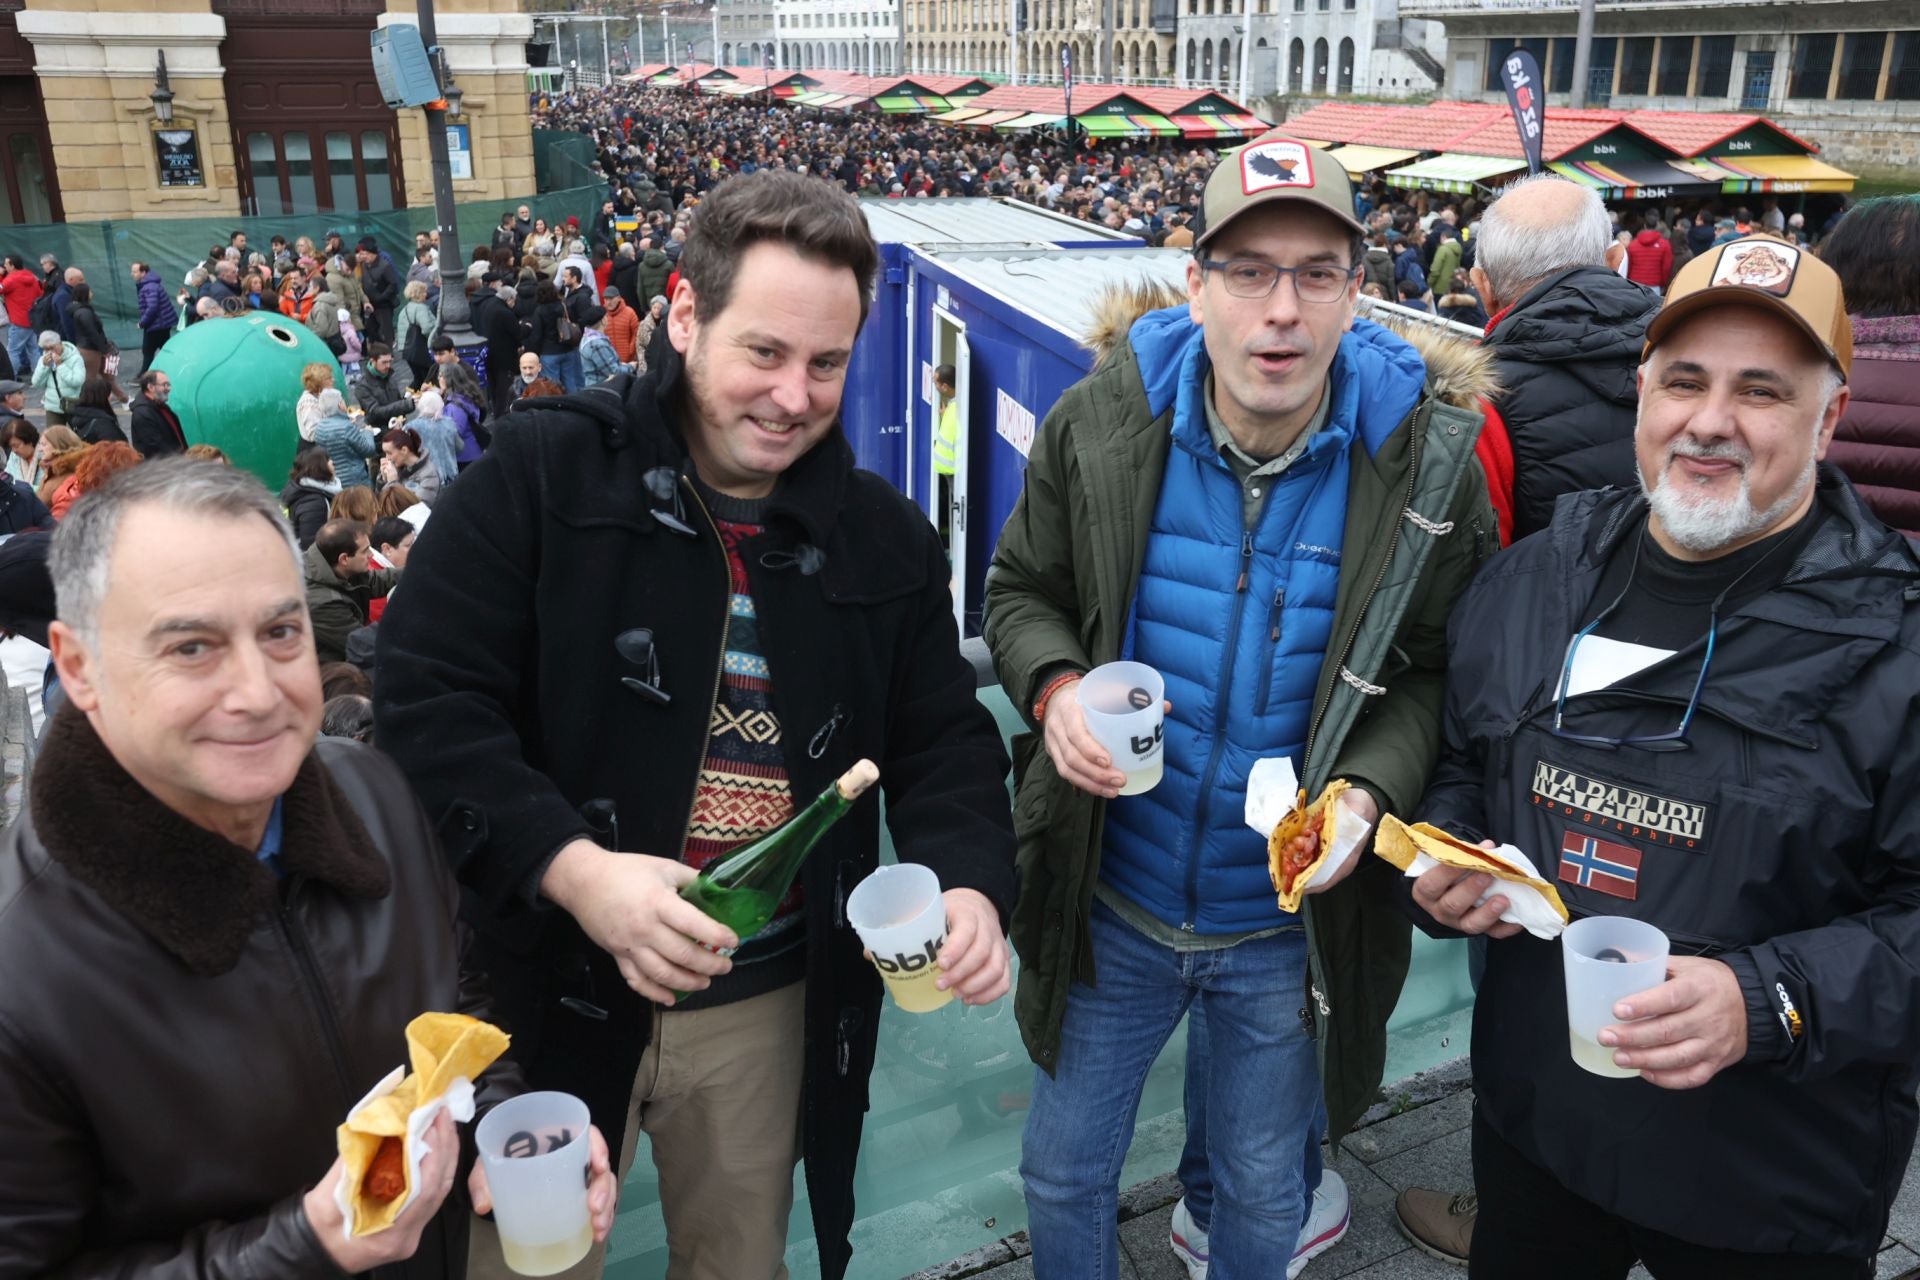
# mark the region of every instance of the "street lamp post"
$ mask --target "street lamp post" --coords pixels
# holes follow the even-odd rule
[[[448,92],[453,82],[442,51],[436,58],[436,71],[443,97],[427,105],[425,111],[436,218],[439,236],[438,261],[440,273],[440,331],[448,335],[458,348],[471,348],[483,342],[471,329],[469,305],[465,291],[466,273],[459,245],[448,142]],[[438,50],[433,0],[417,0],[417,17],[423,44],[430,50]],[[485,386],[485,366],[478,371]]]

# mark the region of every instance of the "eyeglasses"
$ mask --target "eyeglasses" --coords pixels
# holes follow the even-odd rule
[[[1565,740],[1609,748],[1632,745],[1651,751],[1669,752],[1690,749],[1687,739],[1691,722],[1698,707],[1716,645],[1718,612],[1730,594],[1749,575],[1792,539],[1782,539],[1731,582],[1711,603],[1703,660],[1678,727],[1666,733],[1642,736],[1614,737],[1574,734],[1563,729],[1567,694],[1578,644],[1620,606],[1632,589],[1648,535],[1647,526],[1643,524],[1626,584],[1619,595],[1569,641],[1557,690],[1552,735]]]
[[[1252,259],[1213,260],[1201,259],[1202,270],[1219,272],[1230,295],[1247,299],[1263,299],[1273,292],[1282,276],[1291,277],[1296,295],[1302,302],[1324,304],[1339,300],[1360,268],[1356,267],[1343,268],[1329,264],[1315,264],[1293,268],[1287,268]]]

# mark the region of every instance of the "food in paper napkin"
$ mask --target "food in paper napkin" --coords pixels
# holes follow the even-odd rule
[[[1289,758],[1282,757],[1258,760],[1249,773],[1246,804],[1246,824],[1268,839],[1270,875],[1281,910],[1296,914],[1307,890],[1331,881],[1357,853],[1372,826],[1339,799],[1350,787],[1344,780],[1334,780],[1310,806]],[[1307,855],[1288,862],[1292,841],[1303,834],[1315,837]]]
[[[443,1107],[460,1123],[474,1118],[474,1080],[508,1048],[509,1036],[491,1025],[463,1014],[425,1013],[410,1021],[406,1031],[412,1075],[398,1067],[352,1108],[337,1132],[338,1150],[346,1168],[337,1193],[349,1238],[373,1234],[391,1226],[411,1200],[427,1150],[423,1135]]]
[[[1516,847],[1502,844],[1492,851],[1466,842],[1426,823],[1408,825],[1391,814],[1382,816],[1374,850],[1410,877],[1417,877],[1438,864],[1489,874],[1496,880],[1479,899],[1482,904],[1496,893],[1507,898],[1510,906],[1499,919],[1519,925],[1545,941],[1560,936],[1570,917],[1554,886],[1540,877],[1531,859]]]

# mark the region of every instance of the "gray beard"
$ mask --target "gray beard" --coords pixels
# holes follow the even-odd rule
[[[1791,488],[1765,510],[1754,509],[1746,470],[1742,471],[1739,495],[1727,501],[1700,500],[1687,493],[1684,480],[1669,479],[1672,457],[1658,484],[1650,489],[1642,475],[1641,479],[1653,515],[1658,518],[1662,529],[1673,542],[1695,555],[1706,555],[1773,528],[1807,496],[1815,481],[1817,461],[1811,453]]]

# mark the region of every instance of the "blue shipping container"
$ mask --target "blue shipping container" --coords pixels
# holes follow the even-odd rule
[[[840,419],[860,465],[883,476],[903,490],[908,487],[906,426],[918,387],[909,382],[909,275],[907,259],[910,248],[987,248],[1031,250],[1047,247],[1129,249],[1145,248],[1138,238],[1018,201],[999,198],[952,198],[912,200],[869,198],[859,202],[882,255],[870,311],[850,362]]]

